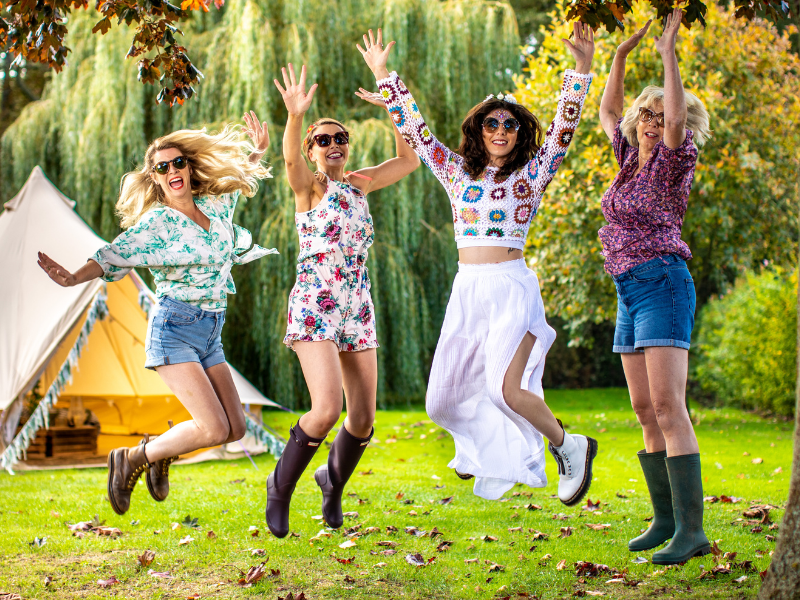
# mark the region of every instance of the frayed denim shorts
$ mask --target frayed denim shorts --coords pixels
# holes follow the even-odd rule
[[[613,349],[615,353],[643,352],[645,347],[674,347],[689,349],[694,320],[696,301],[694,282],[684,260],[671,254],[648,261],[614,277],[617,292],[618,304]]]
[[[145,367],[152,370],[159,366],[191,362],[200,363],[204,370],[225,361],[221,339],[221,333],[225,319],[225,311],[209,311],[163,296],[151,311],[145,345],[146,357]]]

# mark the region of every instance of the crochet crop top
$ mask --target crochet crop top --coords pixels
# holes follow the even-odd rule
[[[463,158],[449,149],[433,136],[421,115],[414,98],[395,72],[376,83],[393,120],[407,142],[430,169],[444,187],[451,201],[457,247],[498,246],[523,249],[531,220],[536,214],[544,191],[555,175],[565,155],[580,119],[581,111],[593,76],[566,70],[555,119],[547,130],[542,147],[528,164],[500,183],[493,179],[498,168],[488,167],[480,178],[472,179],[463,168]]]

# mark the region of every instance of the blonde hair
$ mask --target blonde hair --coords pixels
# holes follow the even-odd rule
[[[191,168],[190,183],[193,196],[216,196],[237,191],[248,197],[252,197],[258,189],[258,180],[271,177],[270,170],[259,163],[250,162],[248,155],[253,149],[252,144],[242,138],[239,126],[228,125],[218,134],[209,134],[204,130],[179,130],[154,140],[147,149],[142,168],[128,173],[122,178],[120,196],[116,204],[116,212],[120,219],[121,228],[128,228],[136,224],[144,214],[164,201],[164,192],[151,176],[155,152],[173,148],[178,150],[186,157]]]
[[[308,157],[308,153],[313,144],[314,133],[317,128],[324,125],[330,124],[338,126],[343,131],[349,133],[345,126],[340,122],[331,118],[320,118],[314,122],[308,127],[304,138],[302,144],[303,151],[305,156]]]
[[[631,107],[626,112],[621,124],[621,132],[631,146],[638,147],[636,129],[639,118],[639,111],[641,107],[651,109],[659,101],[664,104],[664,88],[657,86],[647,86],[642,92]],[[693,142],[700,148],[711,136],[711,132],[708,113],[701,100],[691,93],[684,90],[685,99],[687,106],[687,117],[686,128],[693,132]]]

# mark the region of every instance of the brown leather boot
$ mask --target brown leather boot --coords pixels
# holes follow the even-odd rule
[[[146,482],[148,490],[152,498],[160,502],[167,498],[169,491],[169,483],[168,476],[171,463],[178,460],[179,456],[173,456],[151,462],[146,477]],[[146,445],[149,441],[149,435],[145,434],[143,443]],[[173,423],[170,421],[170,428]]]
[[[108,458],[108,497],[113,510],[119,515],[123,515],[129,508],[131,494],[138,479],[149,466],[147,462],[143,443],[133,448],[120,448],[110,451]]]

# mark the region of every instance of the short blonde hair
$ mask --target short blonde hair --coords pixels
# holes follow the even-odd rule
[[[253,145],[242,135],[241,127],[228,125],[220,133],[210,134],[204,130],[179,130],[156,139],[149,146],[145,154],[144,163],[139,170],[127,173],[122,179],[120,196],[116,204],[116,212],[120,219],[122,228],[126,229],[137,223],[146,212],[164,202],[164,193],[151,176],[155,152],[172,148],[179,150],[187,159],[192,171],[190,182],[193,196],[214,196],[239,191],[247,197],[252,197],[258,189],[258,180],[271,177],[270,170],[259,162],[250,162],[249,153],[253,151]]]
[[[638,147],[638,141],[636,131],[638,120],[639,111],[642,107],[650,109],[658,102],[664,103],[664,88],[657,86],[647,86],[642,92],[631,107],[626,112],[621,124],[621,132],[631,146]],[[700,99],[684,89],[685,100],[687,105],[687,117],[686,128],[693,132],[693,142],[700,148],[711,136],[711,132],[708,112]]]

